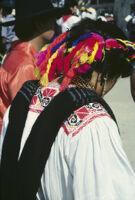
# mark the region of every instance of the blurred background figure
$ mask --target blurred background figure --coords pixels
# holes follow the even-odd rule
[[[2,22],[3,24],[1,30],[2,43],[3,47],[5,50],[4,54],[5,52],[6,54],[9,50],[11,46],[11,42],[12,42],[16,35],[14,29],[14,24],[11,23],[14,21],[15,21],[15,17],[12,12],[13,12],[14,6],[15,8],[14,1],[3,0],[1,4],[2,10]]]
[[[65,0],[53,0],[51,1],[54,7],[63,7],[65,4]]]
[[[62,17],[57,20],[57,24],[61,27],[61,31],[62,33],[67,31],[71,29],[73,26],[75,24],[79,22],[81,18],[80,17],[80,13],[78,7],[77,1],[75,0],[69,0],[65,3],[67,4],[66,6],[69,10],[70,14],[62,16]]]
[[[96,18],[101,20],[107,22],[107,19],[103,16],[105,15],[100,15]]]
[[[133,5],[132,3],[130,7],[131,11],[130,14],[125,17],[125,21],[127,22],[127,28],[129,35],[129,40],[133,42],[135,42],[135,3],[133,3]]]
[[[135,42],[135,3],[132,3],[130,6],[130,10],[131,10],[130,14],[125,17],[125,21],[127,22],[127,26],[128,36],[130,41]],[[130,78],[130,82],[131,94],[134,101],[135,101],[135,67],[134,65],[132,72],[132,74]]]
[[[82,12],[82,16],[81,14],[82,18],[82,19],[87,18],[89,18],[93,20],[96,20],[97,16],[97,13],[95,9],[91,7],[87,8],[83,7],[81,8]]]
[[[3,58],[3,50],[2,47],[3,49],[2,44],[2,39],[1,34],[2,20],[2,11],[1,2],[0,4],[0,65],[1,67],[1,63]]]
[[[78,0],[78,3],[79,7],[84,7],[85,6],[86,7],[90,5],[92,3],[91,0]]]
[[[131,94],[134,101],[135,103],[135,65],[133,68],[132,74],[130,79],[131,89]]]

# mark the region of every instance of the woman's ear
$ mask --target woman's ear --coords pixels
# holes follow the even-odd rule
[[[108,76],[104,77],[104,80],[101,79],[102,75],[102,74],[95,71],[93,71],[92,74],[91,78],[90,83],[93,87],[95,92],[101,96],[103,96],[111,90],[115,84],[117,80],[117,78],[109,79],[106,77]]]

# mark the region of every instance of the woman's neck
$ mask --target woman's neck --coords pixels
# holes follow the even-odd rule
[[[37,52],[39,52],[43,46],[47,44],[48,43],[44,41],[46,40],[44,40],[39,36],[36,37],[29,41],[32,45],[33,45]]]

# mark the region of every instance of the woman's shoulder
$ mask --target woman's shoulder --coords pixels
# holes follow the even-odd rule
[[[73,136],[77,135],[82,129],[90,124],[97,119],[100,118],[106,117],[112,120],[111,117],[100,103],[94,102],[92,103],[87,104],[89,105],[84,105],[84,106],[80,108],[75,111],[74,112],[74,113],[69,116],[67,120],[63,123],[63,127],[65,131],[65,132],[68,136],[69,134]]]
[[[59,87],[60,87],[58,83],[54,82],[53,83],[49,83],[48,86],[44,87],[40,86],[40,88],[39,86],[35,94],[32,99],[31,103],[29,107],[30,111],[36,113],[40,114],[48,105],[51,101],[55,95],[57,95],[59,91]]]

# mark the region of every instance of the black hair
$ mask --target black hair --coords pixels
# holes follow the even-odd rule
[[[81,22],[80,22],[71,29],[70,33],[70,37],[67,45],[70,46],[72,45],[73,41],[77,40],[79,37],[85,33],[90,32],[92,32],[100,34],[104,39],[113,38],[120,38],[124,40],[128,39],[127,38],[121,29],[114,24],[108,23],[110,22],[105,22],[99,19],[100,20],[92,20],[88,18],[81,20]]]
[[[80,75],[84,78],[90,78],[91,74],[92,71],[96,71],[102,74],[101,76],[101,80],[103,83],[104,77],[106,77],[107,75],[108,79],[111,79],[120,77],[128,77],[131,73],[132,68],[131,63],[128,62],[126,58],[128,58],[130,52],[124,51],[120,48],[113,48],[109,50],[105,50],[105,58],[102,62],[98,62],[98,61],[91,63],[92,67],[89,71],[89,73],[83,74]],[[93,32],[98,34],[102,36],[105,40],[109,38],[113,38],[114,39],[119,38],[125,40],[127,39],[121,29],[114,24],[110,24],[109,22],[104,22],[99,20],[95,21],[87,18],[87,19],[82,20],[79,24],[75,25],[70,31],[69,35],[69,39],[67,42],[67,47],[69,48],[71,47],[73,42],[77,40],[80,36],[88,32]]]
[[[135,11],[135,3],[132,3],[130,6],[132,11]]]
[[[15,31],[18,38],[22,41],[28,41],[32,39],[38,35],[50,29],[53,29],[54,31],[56,24],[56,20],[54,16],[46,15],[42,15],[34,17],[27,19],[25,19],[20,21],[16,21],[15,26]]]
[[[3,7],[2,10],[2,16],[6,17],[7,15],[11,14],[13,9],[8,7]]]
[[[67,0],[66,3],[66,7],[70,8],[78,5],[76,0]]]

